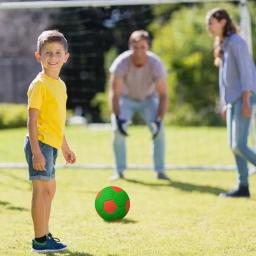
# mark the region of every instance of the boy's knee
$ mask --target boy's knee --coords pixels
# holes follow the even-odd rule
[[[33,194],[34,196],[38,196],[42,195],[43,196],[54,195],[55,191],[55,186],[51,185],[50,185],[46,182],[44,181],[42,182],[38,181],[40,182],[35,182],[33,185]]]
[[[53,198],[55,194],[55,189],[54,188],[50,188],[49,190],[48,188],[48,196],[51,198]]]

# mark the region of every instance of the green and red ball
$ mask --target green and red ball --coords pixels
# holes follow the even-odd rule
[[[95,208],[100,217],[107,221],[112,221],[119,220],[125,217],[129,210],[130,206],[130,202],[128,194],[121,188],[116,186],[108,186],[110,187],[106,187],[99,192],[98,193],[95,200]]]

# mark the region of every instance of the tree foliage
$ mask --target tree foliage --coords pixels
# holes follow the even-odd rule
[[[217,68],[213,66],[212,47],[212,40],[207,33],[205,23],[205,16],[208,10],[212,8],[212,5],[197,5],[189,7],[184,7],[174,12],[168,21],[162,26],[155,22],[149,27],[154,37],[152,50],[157,53],[164,62],[168,71],[168,79],[170,98],[170,117],[169,121],[173,123],[199,125],[218,125],[222,122],[216,111],[218,95],[218,72]],[[237,7],[230,5],[224,5],[231,13],[237,16]]]

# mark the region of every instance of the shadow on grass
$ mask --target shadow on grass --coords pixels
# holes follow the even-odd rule
[[[225,191],[224,190],[220,188],[206,185],[198,185],[190,183],[184,182],[174,181],[174,180],[163,183],[159,183],[147,182],[134,179],[125,179],[125,181],[130,182],[136,184],[147,186],[156,187],[170,187],[174,188],[187,192],[192,192],[207,193],[216,195],[220,195],[218,194]]]
[[[44,253],[44,255],[53,255],[51,256],[55,255],[68,256],[95,256],[92,254],[84,252],[80,252],[67,250],[66,251],[53,253],[54,252],[50,253]]]
[[[31,183],[28,179],[19,177],[12,173],[12,170],[9,170],[5,171],[1,170],[0,173],[0,177],[3,176],[8,177],[14,179],[14,180],[22,183],[23,184],[27,185],[27,187],[20,187],[10,182],[8,185],[8,187],[11,187],[15,189],[22,190],[20,189],[25,190],[31,190]]]
[[[5,208],[9,210],[20,211],[29,211],[27,208],[14,206],[10,203],[5,201],[0,201],[0,206],[4,206]]]
[[[20,211],[30,211],[26,208],[22,207],[11,206],[8,206],[7,209],[11,210]]]
[[[13,175],[13,170],[9,170],[5,171],[2,170],[0,173],[1,177],[2,175],[5,176],[12,178],[25,184],[30,184],[30,183],[27,179],[19,177],[14,174]]]
[[[110,224],[133,224],[137,223],[137,221],[132,219],[126,218],[124,218],[124,219],[112,221],[103,221]]]
[[[4,201],[0,201],[0,206],[5,206],[11,204],[8,202]]]

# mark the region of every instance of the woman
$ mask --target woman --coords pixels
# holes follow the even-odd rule
[[[229,143],[235,158],[238,174],[238,183],[236,188],[226,193],[221,193],[221,196],[228,197],[250,197],[248,182],[248,161],[256,167],[256,155],[254,151],[248,147],[247,143],[250,123],[252,112],[252,108],[256,101],[256,71],[255,66],[245,41],[242,37],[238,35],[236,27],[226,10],[220,9],[213,9],[207,13],[206,20],[209,32],[214,39],[214,49],[215,65],[219,67],[219,80],[220,100],[222,108],[222,113],[227,122],[228,138]]]

